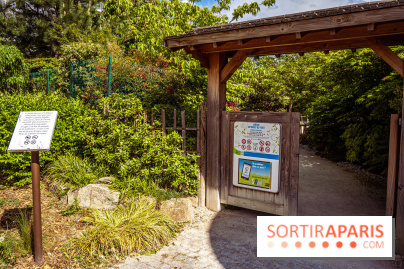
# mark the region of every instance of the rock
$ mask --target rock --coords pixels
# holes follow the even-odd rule
[[[98,181],[99,184],[105,184],[110,183],[113,179],[113,177],[101,177],[103,178],[99,178]]]
[[[99,184],[91,184],[79,189],[69,191],[67,195],[67,201],[69,205],[72,205],[74,201],[74,198],[77,198],[80,206],[98,209],[112,208],[115,207],[119,200],[120,193],[118,191],[114,191],[110,190],[107,186]]]
[[[183,222],[191,221],[193,216],[193,208],[192,204],[191,199],[187,198],[176,198],[165,201],[163,201],[160,205],[160,211],[164,214],[171,217],[174,221]]]
[[[191,196],[193,197],[189,197],[186,199],[190,199],[193,207],[196,208],[198,207],[198,197],[196,196]]]

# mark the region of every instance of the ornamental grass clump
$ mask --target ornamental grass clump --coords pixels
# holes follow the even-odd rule
[[[96,255],[106,255],[118,252],[125,255],[134,252],[156,249],[168,243],[169,240],[179,229],[178,225],[170,218],[164,215],[155,208],[156,203],[150,199],[143,197],[139,198],[124,206],[119,206],[112,210],[98,210],[94,211],[91,217],[85,220],[91,224],[90,228],[85,232],[80,233],[67,242],[67,253],[72,257],[84,256],[89,257]]]

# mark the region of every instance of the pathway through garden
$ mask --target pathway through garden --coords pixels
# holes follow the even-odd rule
[[[224,268],[228,269],[245,268],[357,268],[398,268],[402,264],[398,261],[358,260],[333,261],[329,260],[287,260],[265,261],[256,259],[256,216],[268,214],[242,209],[225,209],[218,213],[214,213],[204,208],[196,208],[195,218],[175,240],[170,246],[165,246],[155,254],[148,256],[129,256],[124,263],[114,266],[118,268],[207,268]],[[299,186],[299,200],[298,215],[328,215],[332,216],[353,215],[384,215],[385,199],[385,187],[377,180],[366,174],[353,172],[351,168],[339,165],[318,156],[303,146],[300,151]]]

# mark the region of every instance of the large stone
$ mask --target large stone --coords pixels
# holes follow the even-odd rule
[[[69,205],[73,204],[75,197],[79,201],[79,205],[83,207],[87,207],[91,208],[100,209],[112,208],[116,206],[119,200],[120,192],[111,190],[106,186],[101,184],[91,184],[79,189],[69,191],[67,195],[67,201]]]
[[[165,201],[163,201],[160,205],[160,211],[164,214],[171,217],[174,221],[183,222],[191,221],[193,216],[193,208],[191,200],[187,198],[175,198]]]
[[[103,178],[99,178],[98,181],[99,184],[107,184],[111,182],[112,182],[113,178],[114,177],[101,177]]]

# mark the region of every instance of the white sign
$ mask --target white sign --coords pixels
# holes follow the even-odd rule
[[[390,259],[394,260],[395,255],[394,244],[395,237],[393,231],[393,220],[391,216],[257,216],[257,257],[274,259],[285,258],[351,258]]]
[[[268,123],[246,122],[236,121],[234,127],[233,174],[233,185],[262,191],[275,192],[279,192],[279,175],[280,145],[281,124],[275,123]]]
[[[9,152],[38,151],[49,151],[56,122],[58,111],[22,111],[19,115],[13,134],[8,147]]]

